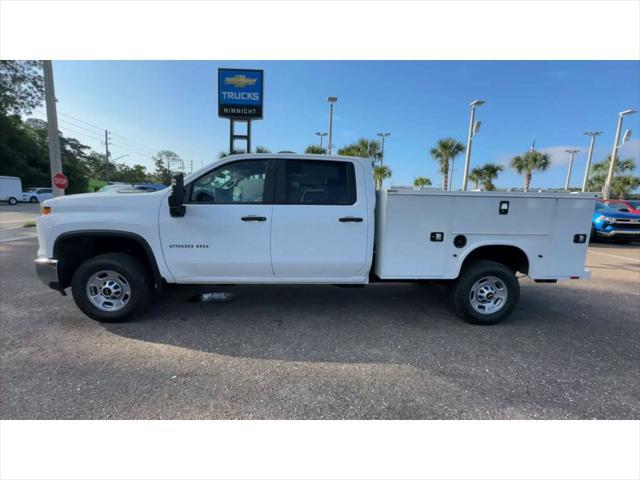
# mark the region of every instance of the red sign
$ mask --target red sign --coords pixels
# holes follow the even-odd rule
[[[53,183],[56,188],[62,189],[66,189],[68,185],[68,180],[66,176],[62,173],[58,173],[54,175],[53,179]]]

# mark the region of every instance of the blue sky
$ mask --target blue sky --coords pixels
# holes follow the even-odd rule
[[[569,156],[563,151],[571,147],[583,150],[576,157],[571,184],[581,185],[588,139],[580,133],[586,130],[604,130],[598,139],[594,160],[602,160],[611,150],[618,111],[629,108],[640,109],[640,61],[524,61],[518,62],[496,61],[236,61],[167,61],[57,61],[53,64],[61,130],[101,152],[105,150],[97,127],[112,130],[113,156],[130,155],[120,161],[152,166],[147,153],[167,148],[194,162],[194,169],[215,160],[219,151],[228,149],[228,120],[217,118],[217,67],[260,68],[265,70],[264,119],[253,123],[253,145],[264,145],[272,151],[287,150],[302,152],[306,146],[317,141],[314,132],[328,129],[327,95],[338,96],[334,119],[334,144],[339,147],[363,137],[374,138],[377,131],[392,132],[385,145],[385,161],[393,170],[392,184],[408,185],[416,175],[429,176],[437,186],[441,181],[437,166],[427,153],[440,137],[451,136],[466,144],[470,101],[478,97],[488,102],[476,111],[482,127],[473,144],[472,167],[489,161],[507,165],[510,157],[528,150],[535,136],[537,148],[552,153],[552,168],[533,177],[532,187],[563,187]],[[640,113],[625,118],[624,127],[634,131],[633,140],[622,149],[622,156],[640,161]],[[521,178],[508,166],[496,182],[499,187],[522,186]],[[463,156],[456,160],[455,188],[460,186]]]

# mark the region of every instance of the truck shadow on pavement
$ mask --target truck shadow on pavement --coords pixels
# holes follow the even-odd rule
[[[103,325],[111,333],[140,340],[235,357],[305,362],[388,363],[406,364],[421,368],[444,359],[459,363],[493,364],[522,362],[540,365],[553,359],[556,368],[575,362],[583,352],[589,364],[594,360],[592,343],[602,352],[601,337],[623,336],[638,326],[629,320],[636,317],[637,296],[601,291],[596,296],[591,290],[553,285],[534,285],[523,283],[520,305],[504,323],[489,327],[470,325],[458,318],[447,305],[445,287],[427,285],[405,284],[373,285],[363,289],[349,289],[327,286],[240,286],[218,289],[235,293],[235,299],[227,303],[192,303],[188,301],[194,294],[212,290],[181,287],[171,288],[161,296],[148,313],[130,323]],[[607,309],[611,302],[628,311],[628,316],[610,319]],[[604,357],[600,360],[611,363],[613,359]]]

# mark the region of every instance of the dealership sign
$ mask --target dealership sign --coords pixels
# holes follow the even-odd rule
[[[218,113],[220,117],[241,120],[260,119],[263,115],[263,70],[229,69],[218,69]]]

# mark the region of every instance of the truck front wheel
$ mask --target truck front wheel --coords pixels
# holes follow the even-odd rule
[[[464,269],[452,288],[451,295],[452,304],[456,312],[461,318],[470,323],[482,325],[490,325],[498,323],[509,315],[515,307],[519,299],[520,287],[514,272],[509,268],[497,262],[485,260],[477,260],[472,262]]]
[[[82,312],[92,318],[101,322],[118,322],[123,321],[143,311],[148,305],[151,298],[152,290],[149,280],[149,274],[144,264],[134,256],[122,253],[109,253],[96,256],[87,260],[78,267],[73,276],[71,288],[74,300]]]

